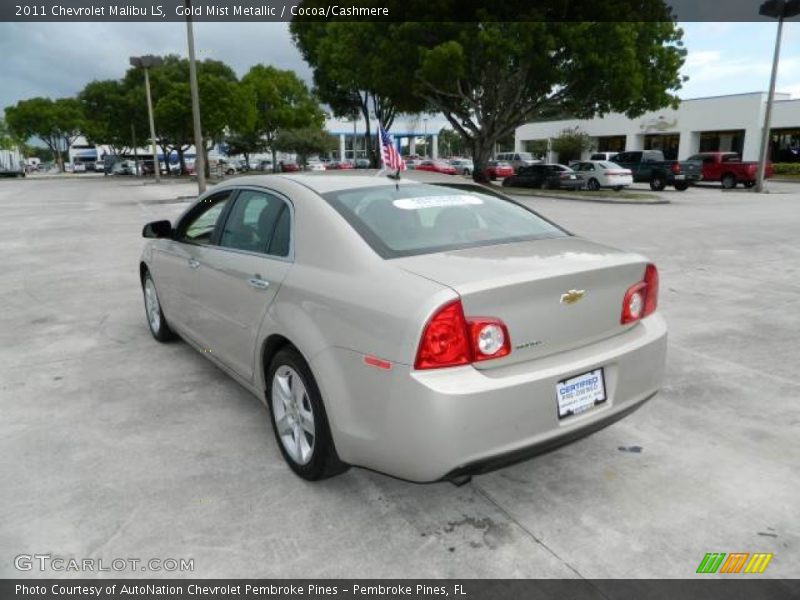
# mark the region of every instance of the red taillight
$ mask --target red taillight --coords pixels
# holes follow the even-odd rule
[[[621,324],[626,324],[634,322],[651,314],[656,310],[657,306],[659,286],[659,280],[657,268],[654,264],[650,263],[646,267],[643,280],[630,287],[626,292],[623,299],[621,318]]]
[[[673,162],[671,166],[671,170],[673,174],[679,174],[681,171],[681,167],[679,163],[677,162]]]
[[[655,312],[658,303],[659,285],[659,278],[658,271],[655,265],[650,262],[646,267],[644,281],[647,287],[647,293],[645,299],[644,317],[645,317]]]
[[[467,319],[464,315],[461,300],[456,300],[441,307],[431,318],[423,330],[414,367],[419,370],[464,365],[479,361],[497,358],[511,354],[510,340],[506,326],[500,319],[481,317]]]
[[[431,318],[424,329],[420,342],[415,365],[415,369],[426,369],[446,367],[469,364],[471,360],[466,321],[460,300],[456,300],[440,308]]]

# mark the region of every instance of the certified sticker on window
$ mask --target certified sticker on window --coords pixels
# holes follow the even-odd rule
[[[444,195],[440,196],[435,196],[408,198],[398,199],[393,201],[393,205],[397,208],[405,210],[418,210],[428,208],[459,206],[479,205],[483,204],[483,200],[475,196],[467,195]]]

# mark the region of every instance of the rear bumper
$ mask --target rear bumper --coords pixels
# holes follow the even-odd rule
[[[655,396],[657,392],[653,392],[652,394],[626,408],[591,422],[584,426],[561,436],[550,438],[527,447],[506,453],[481,459],[467,465],[455,469],[446,475],[443,479],[452,479],[460,477],[485,473],[521,462],[538,455],[551,451],[580,439],[598,431],[624,418],[639,408],[646,402]]]
[[[619,177],[608,177],[607,182],[605,187],[612,187],[610,188],[619,187],[627,187],[633,185],[633,176],[621,176]]]
[[[389,371],[364,366],[362,354],[342,349],[325,350],[311,364],[320,381],[337,450],[344,461],[417,482],[427,482],[469,473],[482,472],[552,449],[604,427],[632,412],[656,393],[662,381],[666,352],[666,324],[657,313],[618,335],[584,347],[530,361],[480,371],[471,366],[418,372],[407,365],[394,364]],[[561,419],[557,417],[556,382],[600,367],[605,371],[607,401],[582,414]]]

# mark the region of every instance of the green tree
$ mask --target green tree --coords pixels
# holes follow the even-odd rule
[[[496,143],[526,122],[568,115],[581,119],[616,111],[633,117],[650,110],[678,104],[676,93],[684,79],[678,74],[685,58],[681,30],[675,25],[663,0],[609,0],[605,2],[546,0],[534,3],[521,0],[510,0],[494,7],[491,21],[479,5],[467,4],[460,7],[462,22],[447,22],[450,3],[427,3],[428,21],[388,23],[380,43],[390,45],[392,52],[372,51],[371,58],[382,62],[383,71],[400,82],[411,82],[410,89],[431,108],[441,112],[472,149],[476,180],[480,177]],[[386,0],[391,14],[403,14],[410,0]],[[617,17],[630,14],[642,15],[642,22],[610,22]],[[314,68],[321,58],[312,53],[303,53]],[[335,22],[336,27],[358,29],[359,23]],[[580,13],[582,22],[564,19]]]
[[[42,141],[54,154],[61,170],[64,170],[62,152],[67,151],[73,142],[80,134],[83,124],[83,115],[80,104],[73,98],[63,98],[55,100],[41,97],[19,101],[16,105],[5,109],[6,120],[10,133],[19,140],[26,140],[35,137]]]
[[[594,148],[594,143],[591,137],[587,133],[582,131],[577,127],[562,130],[559,135],[552,140],[552,150],[558,153],[558,159],[560,163],[567,164],[571,161],[581,159],[583,152],[593,150]]]
[[[281,130],[274,139],[273,146],[277,151],[297,153],[300,165],[305,165],[309,156],[317,154],[325,154],[334,151],[338,144],[337,139],[320,127],[313,126],[302,128]]]
[[[469,154],[468,149],[464,141],[463,137],[450,128],[442,127],[438,134],[438,144],[440,152],[442,152],[446,155],[455,156],[463,156]]]
[[[290,25],[293,40],[305,59],[313,67],[315,90],[321,100],[330,106],[335,116],[350,119],[357,110],[365,120],[367,147],[373,167],[378,165],[377,137],[371,133],[371,119],[375,118],[389,131],[398,112],[422,112],[428,104],[421,96],[413,94],[412,78],[413,73],[403,66],[406,58],[394,48],[388,35],[393,24],[377,22],[320,22],[295,19]],[[305,5],[318,5],[322,2],[305,1]]]
[[[20,146],[19,140],[14,137],[9,130],[4,118],[0,118],[0,149],[5,150],[10,150]]]
[[[177,152],[180,166],[180,173],[186,173],[185,152],[193,145],[193,127],[190,88],[188,82],[176,81],[168,88],[162,89],[162,93],[157,102],[154,100],[154,119],[156,123],[159,144],[167,157],[173,149]]]
[[[253,128],[248,135],[255,135],[263,139],[267,147],[271,149],[273,162],[275,166],[277,148],[274,143],[280,131],[287,129],[321,128],[324,123],[325,115],[317,99],[309,90],[305,83],[293,72],[259,64],[252,67],[243,77],[241,83],[254,104],[255,116]],[[233,131],[243,131],[242,127],[233,127]]]
[[[243,132],[237,131],[229,133],[226,137],[227,152],[231,155],[235,155],[242,154],[248,167],[250,167],[250,156],[255,153],[262,152],[267,149],[266,142],[262,136],[253,128]]]
[[[77,96],[82,108],[84,123],[83,132],[88,141],[97,144],[107,144],[113,154],[120,154],[132,146],[132,127],[144,136],[148,126],[144,98],[126,87],[124,82],[116,80],[105,80],[88,83]]]
[[[223,141],[229,130],[251,128],[255,118],[254,98],[248,89],[241,85],[231,67],[220,61],[208,59],[197,63],[197,68],[203,147],[195,150],[206,156],[216,143]],[[175,55],[164,56],[162,65],[150,70],[151,90],[154,106],[154,117],[158,142],[165,157],[174,149],[178,153],[182,172],[185,168],[184,152],[194,143],[188,60]],[[144,77],[142,69],[130,68],[124,77],[123,85],[139,99],[141,106],[145,106]],[[206,170],[209,175],[209,165],[206,159]]]

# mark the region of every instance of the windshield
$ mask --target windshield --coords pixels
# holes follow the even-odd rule
[[[344,217],[373,249],[384,258],[391,258],[544,238],[565,237],[567,233],[520,204],[508,199],[476,191],[429,185],[404,185],[397,187],[393,184],[373,187],[336,191],[323,196]]]

